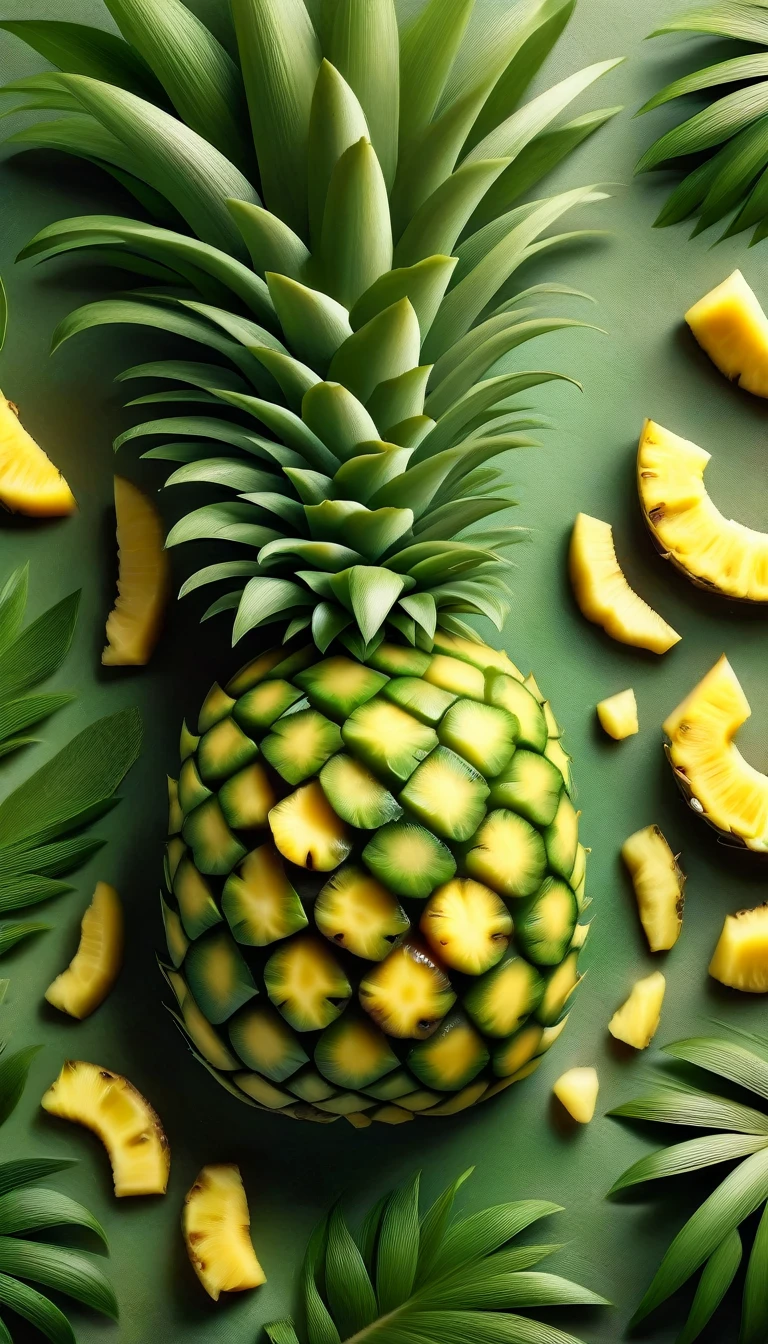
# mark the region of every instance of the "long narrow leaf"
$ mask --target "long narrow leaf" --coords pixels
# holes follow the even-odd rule
[[[641,1159],[627,1170],[611,1188],[610,1194],[646,1181],[666,1178],[696,1170],[722,1162],[739,1159],[768,1147],[768,1137],[737,1134],[720,1134],[691,1140],[657,1151]]]
[[[0,1196],[0,1235],[5,1236],[67,1226],[80,1227],[91,1231],[106,1245],[106,1234],[97,1219],[84,1207],[69,1197],[49,1189],[18,1189]]]
[[[0,1126],[4,1123],[15,1109],[23,1093],[31,1064],[41,1047],[35,1045],[9,1055],[3,1054],[0,1058]],[[2,1177],[2,1170],[0,1166],[0,1181]]]
[[[97,1261],[64,1247],[10,1237],[0,1236],[0,1274],[17,1275],[58,1291],[114,1319],[118,1318],[118,1305],[113,1289]]]
[[[153,101],[164,102],[163,90],[138,52],[117,36],[100,28],[57,20],[0,20],[0,27],[18,37],[59,70],[101,80]]]
[[[8,1307],[39,1330],[52,1344],[77,1344],[73,1330],[65,1316],[51,1301],[36,1290],[25,1284],[0,1272],[0,1304]]]
[[[731,1284],[739,1267],[742,1255],[742,1246],[738,1231],[734,1230],[723,1241],[708,1260],[702,1272],[687,1321],[676,1344],[692,1344],[709,1322]]]
[[[419,1254],[419,1222],[418,1207],[420,1179],[418,1173],[410,1183],[402,1187],[391,1196],[382,1218],[378,1242],[376,1288],[379,1310],[383,1314],[390,1312],[407,1300],[413,1288]]]
[[[738,1344],[761,1344],[768,1336],[768,1204],[764,1210],[758,1226],[749,1260],[744,1289],[741,1331]]]
[[[16,923],[0,924],[0,957],[1,957],[34,934],[48,930],[51,926],[40,922],[27,922],[25,923]]]

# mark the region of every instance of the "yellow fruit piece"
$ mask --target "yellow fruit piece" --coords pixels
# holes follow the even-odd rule
[[[724,985],[744,992],[755,993],[768,993],[768,903],[756,908],[745,910],[726,917],[721,934],[709,967],[709,974]]]
[[[0,393],[0,505],[11,511],[31,516],[50,517],[69,515],[76,509],[76,502],[65,479],[20,422],[17,407]]]
[[[629,688],[598,703],[596,708],[599,722],[608,735],[619,741],[639,732],[638,710],[634,690]]]
[[[43,1096],[41,1106],[50,1114],[80,1124],[94,1132],[103,1142],[111,1162],[115,1196],[122,1197],[165,1193],[170,1172],[170,1148],[160,1120],[148,1102],[126,1078],[88,1062],[66,1060],[58,1077]]]
[[[655,972],[635,983],[627,1000],[614,1014],[609,1024],[609,1031],[617,1039],[639,1050],[647,1048],[658,1029],[666,985],[665,978],[661,972]]]
[[[630,587],[619,565],[615,551],[611,525],[582,513],[577,516],[572,532],[569,557],[569,570],[574,593],[580,609],[587,619],[602,627],[609,636],[620,642],[662,654],[682,638],[649,606]]]
[[[593,1067],[575,1067],[565,1072],[555,1083],[553,1087],[554,1094],[575,1121],[581,1124],[588,1124],[594,1116],[599,1089],[598,1071]]]
[[[630,836],[622,847],[621,854],[633,883],[641,922],[651,951],[669,950],[677,941],[682,925],[686,878],[659,827],[651,824]]]
[[[667,754],[681,788],[693,809],[733,843],[760,852],[768,852],[768,778],[749,764],[740,753],[733,740],[738,729],[752,713],[741,684],[724,654],[711,670],[663,724]]]
[[[190,1260],[201,1283],[211,1298],[216,1302],[222,1292],[236,1292],[255,1288],[266,1282],[266,1276],[255,1254],[250,1235],[250,1215],[239,1169],[235,1164],[212,1164],[203,1168],[185,1198],[182,1216],[182,1230]]]
[[[122,965],[124,936],[123,910],[119,895],[113,887],[100,881],[95,889],[92,901],[82,918],[80,942],[76,953],[69,965],[51,984],[46,991],[45,998],[50,1004],[78,1020],[87,1017],[102,1003],[112,988]]]
[[[735,270],[730,276],[691,307],[685,315],[685,319],[698,342],[723,374],[757,396],[768,397],[768,320],[756,296],[739,270]]]
[[[133,666],[147,663],[159,639],[169,592],[169,561],[164,546],[164,533],[161,518],[154,503],[129,480],[115,476],[114,483],[119,570],[117,584],[118,592],[115,604],[106,622],[107,644],[102,655],[102,663],[111,666]]]
[[[652,421],[646,421],[640,439],[638,454],[638,489],[644,517],[662,554],[697,585],[735,599],[756,602],[768,602],[768,533],[754,530],[724,516],[709,497],[702,479],[711,456],[693,443],[685,440]]]
[[[349,829],[333,810],[318,781],[314,780],[299,788],[272,808],[269,814],[269,822],[274,842],[281,854],[290,861],[301,867],[318,871],[332,871],[349,855],[352,845]]]

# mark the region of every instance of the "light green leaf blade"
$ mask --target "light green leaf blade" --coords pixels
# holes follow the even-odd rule
[[[726,0],[722,2],[699,8],[667,21],[650,35],[653,36],[676,32],[689,32],[733,38],[768,46],[768,17],[762,11],[762,6],[758,3],[735,4]]]
[[[393,1193],[387,1203],[380,1226],[376,1264],[376,1290],[380,1314],[387,1314],[407,1301],[413,1289],[419,1253],[419,1195],[420,1177],[417,1173],[410,1182]]]
[[[433,1265],[447,1233],[452,1215],[456,1196],[461,1187],[473,1173],[474,1168],[469,1168],[452,1183],[438,1198],[425,1215],[421,1223],[419,1255],[416,1279],[416,1283],[420,1285],[430,1280]]]
[[[363,110],[387,189],[392,188],[397,164],[399,105],[399,77],[400,63],[399,38],[394,0],[368,0],[364,5],[355,0],[335,0],[335,9],[327,51],[328,58],[354,92]]]
[[[726,95],[666,133],[653,143],[637,163],[635,172],[639,174],[650,170],[668,161],[684,155],[694,154],[721,144],[756,119],[768,113],[768,80],[761,84],[748,86]]]
[[[24,923],[14,923],[0,924],[0,958],[31,936],[40,932],[48,931],[51,926],[40,922],[28,922]]]
[[[649,1154],[631,1166],[612,1186],[609,1195],[634,1185],[650,1180],[662,1179],[696,1170],[725,1161],[732,1161],[759,1151],[768,1146],[768,1137],[737,1134],[717,1134],[691,1140]]]
[[[395,246],[394,264],[401,267],[414,264],[434,255],[448,255],[452,253],[457,240],[484,197],[508,165],[509,159],[502,159],[463,164],[440,184],[418,209]]]
[[[342,155],[362,138],[370,138],[369,128],[359,101],[339,71],[325,58],[320,66],[311,102],[308,137],[308,198],[309,230],[313,251],[319,248],[328,186],[335,167]]]
[[[693,72],[669,83],[643,105],[635,115],[641,115],[677,98],[715,87],[721,87],[728,83],[768,76],[768,54],[754,53],[714,64]]]
[[[742,1255],[742,1246],[738,1231],[734,1229],[713,1253],[703,1269],[688,1318],[676,1344],[693,1344],[710,1320],[729,1288],[738,1269]]]
[[[282,220],[261,207],[249,202],[230,200],[227,204],[248,248],[254,268],[263,277],[267,271],[280,273],[300,282],[306,276],[310,254],[305,244]]]
[[[4,1054],[0,1055],[0,1126],[6,1121],[15,1109],[23,1093],[32,1061],[42,1047],[34,1046],[17,1051],[10,1055]],[[2,1188],[2,1167],[0,1167],[0,1191]]]
[[[286,1319],[285,1321],[271,1322],[264,1326],[265,1333],[273,1344],[300,1344],[299,1339],[292,1321]]]
[[[496,1206],[465,1218],[449,1231],[434,1261],[430,1277],[433,1281],[439,1276],[448,1276],[470,1262],[490,1254],[511,1240],[535,1221],[561,1211],[562,1207],[546,1201],[526,1200]]]
[[[269,290],[279,321],[287,341],[299,359],[324,376],[335,354],[352,333],[347,310],[330,296],[292,280],[288,277],[269,272],[266,277]]]
[[[768,1062],[740,1045],[724,1039],[713,1037],[709,1038],[694,1038],[672,1043],[664,1047],[666,1053],[744,1087],[764,1099],[768,1101]]]
[[[42,876],[28,874],[9,879],[4,879],[0,885],[0,915],[4,915],[12,911],[30,906],[69,892],[74,888],[68,883]]]
[[[400,39],[400,140],[401,152],[428,126],[436,109],[474,7],[475,0],[430,0],[402,31]]]
[[[366,403],[377,386],[418,366],[421,341],[418,319],[412,306],[407,298],[403,298],[378,314],[346,339],[336,352],[330,364],[328,379],[340,382],[362,402]]]
[[[236,644],[244,635],[280,612],[299,606],[307,606],[312,605],[310,596],[307,591],[296,584],[284,579],[256,576],[246,584],[238,609],[233,629],[232,644]]]
[[[344,152],[336,164],[329,182],[322,225],[320,256],[324,270],[325,286],[335,299],[349,310],[379,277],[389,272],[392,262],[392,236],[386,185],[376,154],[369,141],[361,139]]]
[[[609,1114],[616,1117],[646,1120],[650,1122],[737,1131],[745,1134],[768,1135],[768,1116],[754,1109],[713,1094],[708,1094],[692,1088],[664,1087],[613,1109]]]
[[[741,1328],[738,1344],[759,1344],[768,1337],[768,1206],[766,1206],[759,1222],[749,1259],[744,1289]]]
[[[306,1325],[309,1344],[340,1344],[340,1335],[317,1287],[317,1273],[324,1265],[324,1253],[327,1230],[327,1220],[324,1220],[315,1230],[308,1246],[302,1270],[302,1290]]]
[[[518,1315],[489,1312],[466,1311],[418,1311],[408,1314],[408,1334],[394,1338],[391,1344],[426,1344],[426,1340],[449,1344],[584,1344],[581,1340],[551,1325]]]
[[[48,678],[60,667],[70,648],[76,624],[80,595],[79,589],[41,615],[16,637],[0,654],[0,697],[11,697]]]
[[[21,627],[27,600],[29,567],[27,562],[12,572],[0,592],[0,654],[4,653],[9,644],[16,638]]]
[[[0,1195],[0,1235],[7,1236],[65,1226],[79,1227],[92,1231],[106,1246],[107,1240],[103,1227],[87,1209],[69,1197],[49,1189],[32,1189],[22,1188]]]
[[[77,1344],[73,1330],[65,1316],[51,1301],[36,1290],[0,1272],[0,1304],[8,1307],[39,1330],[51,1344]]]

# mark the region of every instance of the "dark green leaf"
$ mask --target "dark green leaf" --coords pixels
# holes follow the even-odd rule
[[[706,1326],[728,1290],[739,1267],[742,1254],[742,1246],[738,1231],[734,1230],[723,1241],[704,1266],[688,1318],[682,1332],[678,1337],[677,1344],[692,1344]]]
[[[233,629],[233,645],[247,633],[278,613],[291,609],[296,606],[307,606],[312,605],[310,596],[306,590],[287,580],[269,577],[254,577],[246,584],[239,606]]]
[[[761,1344],[768,1336],[768,1205],[763,1211],[755,1236],[748,1264],[744,1290],[741,1330],[738,1344]]]
[[[28,588],[28,563],[16,569],[6,581],[0,594],[0,655],[4,654],[9,644],[13,642],[18,634],[22,623],[27,600]]]
[[[420,1178],[418,1173],[411,1181],[393,1193],[388,1200],[380,1225],[376,1263],[376,1290],[380,1314],[388,1314],[410,1297],[413,1288],[419,1255],[419,1192]]]
[[[48,1299],[34,1289],[0,1272],[0,1304],[7,1306],[38,1329],[53,1344],[77,1344],[73,1330],[63,1313]]]
[[[474,1168],[469,1168],[450,1185],[438,1198],[424,1217],[421,1223],[419,1257],[416,1280],[419,1285],[429,1281],[432,1276],[432,1268],[442,1246],[449,1227],[456,1196],[460,1188],[473,1173]]]
[[[0,1126],[4,1123],[15,1109],[23,1093],[32,1061],[40,1050],[41,1046],[33,1046],[16,1052],[10,1055],[2,1054],[0,1058]],[[4,1169],[0,1166],[0,1192],[2,1189],[2,1174]]]
[[[331,1214],[328,1226],[325,1265],[326,1290],[330,1309],[342,1339],[346,1339],[369,1325],[376,1319],[377,1313],[376,1297],[359,1251],[347,1227],[338,1205]]]
[[[20,634],[0,654],[0,696],[9,697],[34,685],[52,675],[62,663],[71,645],[77,618],[80,594],[78,590],[67,597],[39,617]]]
[[[302,1283],[305,1319],[309,1344],[340,1344],[339,1333],[318,1290],[317,1283],[317,1274],[324,1264],[325,1243],[327,1232],[327,1219],[315,1230],[308,1246],[302,1271]]]
[[[60,1246],[8,1237],[0,1236],[0,1274],[9,1274],[24,1278],[61,1292],[114,1319],[118,1318],[118,1305],[112,1288],[98,1262],[82,1254]]]
[[[73,1165],[72,1159],[60,1158],[30,1158],[0,1163],[0,1196],[5,1196],[8,1192],[16,1190],[22,1186],[50,1176]]]
[[[272,1322],[265,1325],[264,1330],[272,1344],[299,1344],[299,1339],[293,1324],[290,1320],[276,1322]]]
[[[430,1279],[434,1280],[439,1275],[445,1277],[472,1261],[488,1255],[505,1244],[534,1222],[562,1210],[560,1206],[544,1201],[527,1200],[514,1203],[502,1204],[470,1216],[454,1226],[448,1233],[434,1260]]]
[[[694,154],[721,144],[756,119],[768,113],[768,80],[759,85],[750,85],[727,95],[664,134],[648,149],[638,162],[635,171],[640,174],[680,156]]]
[[[48,930],[52,926],[39,922],[29,922],[25,923],[14,923],[0,924],[0,957],[34,934]]]
[[[651,1122],[736,1131],[746,1134],[768,1135],[768,1116],[754,1109],[712,1094],[708,1094],[691,1088],[665,1087],[615,1108],[609,1114],[619,1117],[647,1120]]]
[[[0,1235],[12,1235],[65,1226],[81,1227],[92,1231],[106,1246],[106,1233],[92,1214],[81,1205],[67,1196],[48,1189],[25,1189],[12,1190],[0,1197]]]
[[[714,1038],[694,1038],[672,1043],[664,1047],[670,1055],[724,1078],[745,1088],[768,1101],[768,1062],[737,1044],[724,1039]]]
[[[71,884],[45,877],[28,874],[0,881],[0,914],[5,914],[11,911],[41,902],[73,890]]]
[[[649,1180],[662,1179],[696,1170],[725,1161],[733,1161],[768,1147],[768,1137],[728,1133],[708,1136],[687,1141],[652,1153],[641,1159],[628,1169],[611,1188],[609,1194]]]

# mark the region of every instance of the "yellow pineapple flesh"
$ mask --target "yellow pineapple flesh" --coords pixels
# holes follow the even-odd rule
[[[768,903],[756,908],[744,910],[726,917],[720,937],[709,966],[709,974],[724,985],[748,993],[768,993]]]
[[[768,397],[768,320],[758,299],[738,268],[719,285],[708,293],[687,311],[685,319],[698,342],[721,372],[746,390],[758,396]]]
[[[631,835],[622,847],[621,854],[631,877],[637,901],[639,914],[651,951],[669,950],[678,939],[682,926],[686,879],[670,847],[658,826],[651,825]]]
[[[67,516],[76,509],[76,501],[65,479],[21,423],[17,407],[0,392],[0,504],[8,510],[31,516],[46,517]]]
[[[639,732],[638,712],[636,698],[633,690],[629,688],[598,703],[596,709],[599,721],[605,732],[615,740],[620,741]]]
[[[681,636],[632,590],[623,573],[616,556],[611,525],[581,512],[577,517],[572,532],[569,556],[569,569],[574,594],[583,615],[592,622],[602,627],[610,637],[620,642],[661,654],[680,641]]]
[[[597,1071],[594,1067],[574,1067],[559,1077],[553,1086],[553,1093],[572,1118],[579,1124],[588,1124],[593,1118],[595,1111],[599,1089],[599,1081]]]
[[[609,1032],[614,1038],[639,1050],[647,1048],[658,1029],[666,986],[665,978],[661,972],[655,972],[635,983],[626,1001],[614,1014],[609,1024]]]
[[[92,901],[82,918],[80,942],[76,953],[69,965],[51,984],[46,991],[45,998],[53,1006],[78,1019],[86,1018],[104,1001],[115,981],[122,965],[124,936],[124,925],[122,905],[117,891],[107,883],[99,882],[95,889]]]
[[[129,480],[115,476],[114,485],[119,566],[116,602],[106,622],[107,643],[102,655],[102,663],[111,666],[142,665],[147,663],[159,639],[169,592],[169,557],[164,547],[164,531],[161,518],[153,502]]]
[[[266,1276],[256,1256],[250,1237],[250,1215],[239,1169],[235,1164],[213,1164],[204,1167],[186,1196],[182,1216],[182,1229],[188,1253],[196,1274],[209,1296],[216,1302],[222,1292],[237,1292],[255,1288],[266,1282]]]

